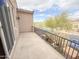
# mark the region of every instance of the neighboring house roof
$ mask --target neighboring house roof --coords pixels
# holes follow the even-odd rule
[[[33,14],[33,11],[22,9],[17,9],[18,12],[21,12]]]

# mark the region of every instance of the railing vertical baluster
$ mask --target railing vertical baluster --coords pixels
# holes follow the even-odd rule
[[[62,39],[60,37],[59,48],[60,46],[59,50],[61,53],[61,49]]]
[[[61,39],[62,38],[58,37],[59,41],[58,40],[59,47],[60,49],[60,43]]]
[[[59,46],[59,37],[57,35],[57,46]]]
[[[79,52],[78,50],[76,57],[76,59],[79,59],[78,56],[79,58]]]
[[[69,42],[68,51],[66,58],[67,59],[69,58],[70,47],[72,43],[73,42]]]
[[[73,58],[73,54],[76,46],[76,43],[73,48],[72,54],[71,55],[71,59]]]
[[[56,35],[56,39],[57,43],[56,41],[56,47],[58,43],[58,37]]]
[[[55,41],[56,39],[55,46],[57,43],[57,38],[56,40],[57,36],[55,34]]]
[[[64,51],[65,39],[63,39],[63,54],[64,56]]]
[[[53,35],[54,39],[54,45],[55,43],[55,35]]]
[[[60,37],[57,36],[57,41],[56,46],[57,44],[57,50],[60,51],[60,48],[59,50],[60,46],[59,48],[60,44]]]
[[[64,55],[66,55],[67,46],[68,44],[68,40],[66,40],[67,42],[66,43]]]
[[[53,44],[54,46],[55,39],[54,34],[53,37]]]
[[[65,39],[64,46],[64,50],[63,55],[65,55],[65,49],[66,45],[66,41]]]
[[[63,48],[64,44],[63,46],[64,42],[62,37],[61,39],[61,51],[63,54]]]
[[[59,42],[60,40],[58,36],[57,35],[58,44],[57,42],[58,48],[59,46]]]
[[[61,53],[63,53],[63,38],[61,38]]]
[[[61,44],[61,38],[59,36],[59,48]]]

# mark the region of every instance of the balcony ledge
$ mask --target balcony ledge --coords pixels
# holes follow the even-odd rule
[[[14,52],[13,51],[11,59],[66,59],[53,48],[42,39],[36,34],[32,32],[28,32],[30,33],[21,33],[17,43],[15,47]]]

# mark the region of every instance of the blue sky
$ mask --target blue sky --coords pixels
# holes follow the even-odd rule
[[[26,9],[27,10],[34,11],[34,16],[33,14],[34,20],[35,21],[41,21],[47,18],[48,17],[52,17],[58,15],[62,12],[65,11],[69,13],[69,17],[75,19],[79,18],[79,0],[17,0],[18,8]]]
[[[45,20],[49,17],[53,17],[59,15],[64,11],[66,11],[69,15],[70,19],[75,19],[73,20],[78,19],[79,19],[79,7],[76,5],[72,5],[68,8],[64,9],[58,5],[54,4],[56,5],[51,6],[50,8],[43,11],[38,10],[34,10],[34,16],[33,14],[34,20],[35,22],[39,22]],[[65,8],[65,7],[64,6],[64,8]]]
[[[52,17],[58,15],[62,12],[62,8],[61,8],[56,5],[52,6],[51,8],[44,10],[46,11],[41,11],[41,12],[38,10],[34,10],[34,13],[33,18],[34,16],[34,21],[42,21],[48,18],[48,17]]]
[[[51,17],[59,15],[63,12],[63,9],[57,6],[54,6],[42,12],[38,11],[40,10],[35,10],[33,17],[34,17],[34,21],[42,21],[48,18],[49,17]],[[79,16],[79,8],[73,7],[70,8],[65,11],[68,12],[69,15],[75,17],[76,17]],[[76,15],[74,14],[77,13]],[[77,14],[78,14],[78,15],[77,16]],[[79,18],[79,17],[78,17],[78,18]]]

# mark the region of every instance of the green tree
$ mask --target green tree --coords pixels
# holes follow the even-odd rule
[[[62,15],[56,16],[53,18],[49,18],[45,21],[45,25],[50,28],[59,28],[63,29],[68,30],[72,29],[72,25],[67,18],[67,13],[63,12],[63,13],[60,14]]]
[[[50,19],[45,20],[45,26],[51,28],[56,28],[56,21],[52,18],[48,18]]]

